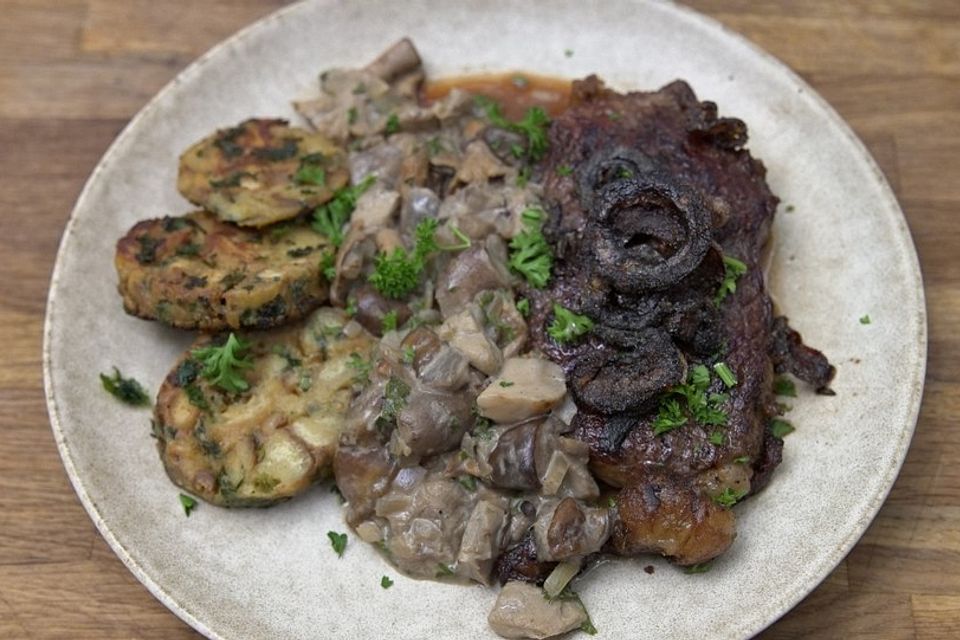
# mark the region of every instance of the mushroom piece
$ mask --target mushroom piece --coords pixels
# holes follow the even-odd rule
[[[500,505],[488,500],[480,500],[474,508],[466,524],[457,561],[457,574],[489,586],[493,564],[498,555],[507,517],[505,509]]]
[[[611,530],[609,512],[606,508],[587,507],[568,497],[556,502],[544,502],[534,525],[534,537],[537,547],[537,556],[538,560],[560,561],[583,556],[599,551],[610,536]]]
[[[495,375],[500,368],[503,361],[503,356],[501,350],[497,345],[485,332],[482,312],[476,304],[470,303],[461,311],[455,315],[448,317],[438,331],[438,335],[459,351],[463,353],[473,366],[488,375]]]
[[[498,236],[489,236],[482,245],[476,245],[462,252],[448,263],[438,279],[436,296],[442,315],[446,318],[458,312],[481,291],[508,287],[511,281],[511,277],[507,268],[507,247]]]
[[[431,389],[422,385],[410,392],[405,405],[397,416],[397,427],[391,436],[390,448],[397,457],[414,459],[447,451],[456,447],[471,424],[471,395],[462,392],[449,393]]]
[[[490,481],[497,487],[518,490],[536,490],[540,484],[535,465],[534,453],[538,429],[541,423],[537,421],[529,421],[508,429],[501,434],[495,447],[490,454],[488,460],[491,467]]]
[[[565,377],[562,369],[554,363],[547,360],[535,357],[525,358],[516,357],[505,360],[500,373],[476,399],[480,415],[500,423],[517,422],[538,415],[545,414],[562,401],[566,391]]]
[[[418,52],[409,38],[403,38],[392,45],[384,51],[372,62],[368,64],[365,70],[387,82],[391,82],[398,77],[407,73],[418,70],[422,63]]]
[[[541,639],[553,637],[578,628],[589,619],[582,604],[578,599],[564,600],[548,600],[541,588],[524,582],[508,582],[501,590],[493,609],[488,616],[488,621],[492,629],[500,636],[506,638],[528,638]]]
[[[375,335],[380,336],[383,332],[383,320],[388,313],[395,312],[398,326],[407,321],[411,313],[407,305],[399,301],[390,300],[381,295],[371,286],[365,284],[352,290],[351,296],[355,303],[356,309],[355,320],[361,324],[366,330]]]

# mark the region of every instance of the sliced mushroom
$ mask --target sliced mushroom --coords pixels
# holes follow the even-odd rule
[[[540,484],[535,465],[534,452],[539,421],[528,421],[504,431],[500,436],[495,447],[490,454],[488,460],[492,469],[490,480],[495,486],[515,490],[536,490]]]
[[[442,314],[445,318],[457,313],[481,291],[504,288],[510,285],[511,279],[507,266],[507,250],[502,240],[495,236],[489,236],[483,245],[477,244],[459,254],[446,265],[438,280],[436,296]]]
[[[481,415],[500,423],[515,422],[548,412],[562,401],[566,391],[565,377],[562,369],[556,364],[544,359],[534,357],[524,358],[514,357],[506,360],[500,373],[480,395],[477,399],[478,408]]]
[[[541,588],[524,582],[508,582],[501,590],[493,609],[488,616],[488,621],[492,629],[500,636],[506,638],[530,638],[539,639],[550,638],[578,628],[589,618],[580,600],[547,600]]]
[[[609,538],[611,529],[608,509],[588,507],[569,497],[555,502],[544,502],[534,525],[534,536],[537,546],[537,556],[539,560],[560,561],[583,556],[599,551]]]
[[[414,459],[447,451],[456,447],[466,431],[472,423],[471,408],[472,403],[469,394],[459,393],[448,393],[419,386],[411,391],[402,410],[397,417],[397,427],[391,439],[391,448],[398,457]]]
[[[491,584],[491,570],[499,551],[507,515],[504,507],[489,500],[481,500],[475,506],[466,524],[457,561],[457,574],[487,585]]]
[[[438,331],[438,335],[466,356],[472,365],[487,375],[495,375],[499,370],[503,361],[503,354],[495,342],[486,334],[483,322],[483,313],[475,303],[469,303],[462,311],[447,318]]]

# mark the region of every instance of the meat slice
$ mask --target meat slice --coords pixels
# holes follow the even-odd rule
[[[736,535],[732,504],[764,484],[780,460],[782,442],[768,433],[768,424],[779,411],[773,393],[773,372],[790,372],[825,392],[834,371],[822,354],[805,346],[782,318],[775,318],[760,265],[778,200],[765,184],[765,167],[743,148],[748,133],[742,120],[718,117],[716,104],[699,101],[686,83],[678,80],[653,93],[615,93],[593,76],[574,84],[570,108],[555,119],[550,128],[550,151],[543,168],[545,199],[552,215],[544,230],[557,255],[549,288],[525,292],[531,303],[530,337],[539,349],[563,368],[579,410],[574,422],[575,435],[590,446],[592,469],[600,479],[621,491],[609,550],[622,554],[658,552],[686,565],[703,562],[725,551]],[[554,302],[594,320],[594,330],[578,342],[559,344],[548,334]],[[696,415],[679,390],[694,384],[724,418]],[[526,553],[514,553],[526,566],[512,571],[506,554],[497,567],[502,578],[539,577]],[[670,429],[655,421],[671,397],[683,411]],[[721,362],[737,380],[731,385],[715,372]]]

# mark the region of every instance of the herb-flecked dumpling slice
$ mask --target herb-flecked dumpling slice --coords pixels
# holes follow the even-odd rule
[[[235,336],[201,337],[179,361],[160,388],[154,415],[154,433],[165,469],[175,484],[212,504],[235,507],[266,506],[304,492],[313,482],[331,476],[333,457],[355,386],[362,382],[363,364],[368,361],[375,339],[340,310],[324,306],[296,327]]]
[[[325,301],[328,289],[320,264],[328,248],[328,240],[305,223],[293,223],[267,231],[239,227],[219,220],[210,212],[195,212],[183,216],[141,221],[118,241],[115,262],[119,280],[118,288],[127,313],[146,319],[154,319],[179,328],[210,330],[275,327],[303,317]]]
[[[249,119],[232,128],[221,130],[191,146],[180,158],[178,190],[190,201],[217,214],[221,219],[245,226],[259,227],[292,218],[329,200],[335,191],[348,184],[349,174],[344,151],[321,134],[290,126],[285,120],[267,119]]]

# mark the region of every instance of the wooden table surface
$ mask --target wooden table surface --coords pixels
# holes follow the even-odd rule
[[[281,0],[0,0],[0,343],[3,347],[0,393],[0,638],[195,638],[199,636],[152,598],[111,552],[84,512],[63,471],[50,431],[42,386],[41,331],[49,277],[63,226],[89,172],[125,123],[148,99],[191,60],[230,33],[286,3]],[[930,338],[925,398],[913,444],[900,477],[874,524],[838,569],[798,607],[764,633],[762,638],[960,638],[960,395],[960,260],[960,91],[960,1],[829,0],[695,0],[689,3],[762,46],[796,70],[842,114],[870,148],[901,201],[918,249],[926,285]]]

